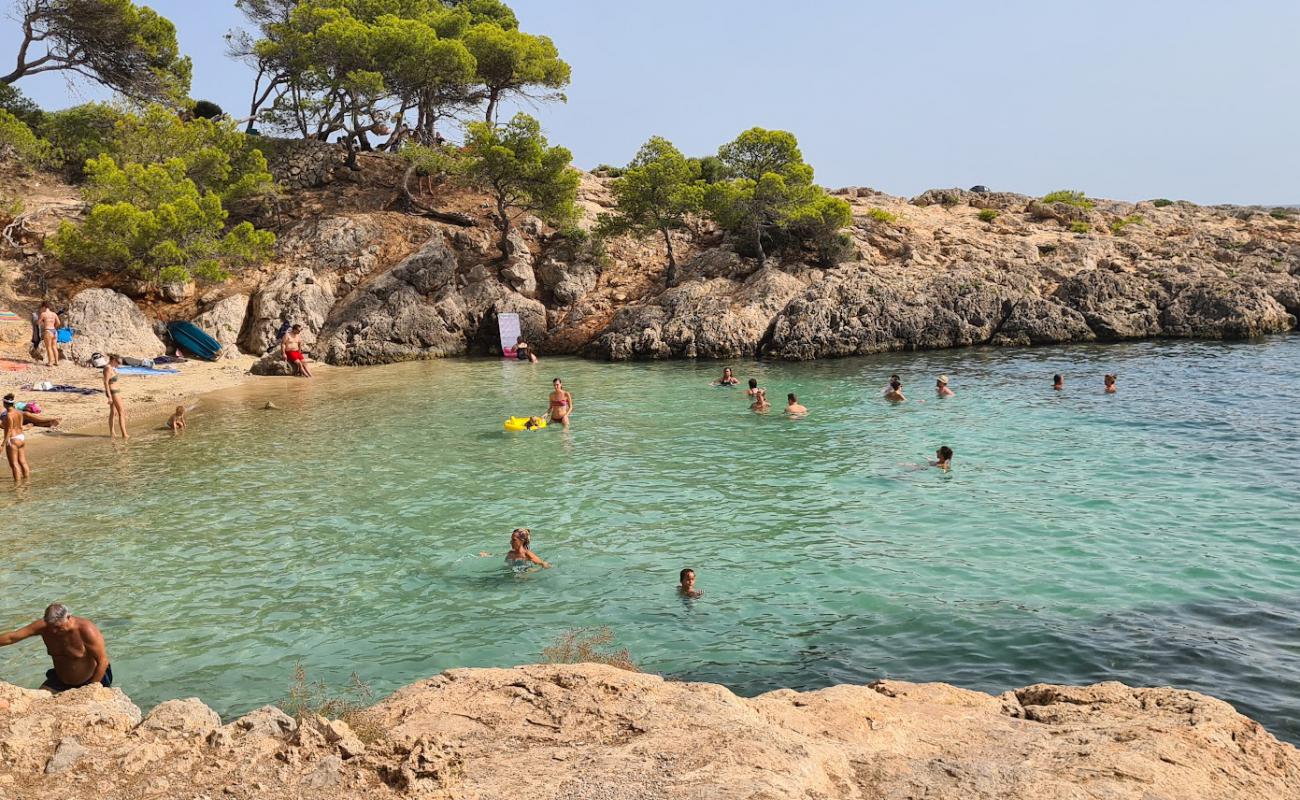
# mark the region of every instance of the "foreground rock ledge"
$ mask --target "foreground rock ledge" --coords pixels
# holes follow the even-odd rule
[[[373,708],[363,730],[317,717],[299,724],[275,708],[262,708],[226,725],[197,699],[168,701],[144,716],[119,689],[87,688],[57,696],[0,683],[0,798],[335,798],[420,797],[627,800],[646,798],[779,798],[1071,800],[1198,800],[1300,798],[1300,753],[1221,701],[1196,693],[1171,689],[1135,689],[1114,682],[1085,687],[1038,685],[993,696],[949,686],[883,681],[867,687],[843,685],[812,692],[781,690],[746,700],[715,684],[678,683],[597,664],[454,670],[402,689]]]

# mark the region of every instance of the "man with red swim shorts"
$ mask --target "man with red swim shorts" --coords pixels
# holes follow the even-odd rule
[[[295,323],[282,339],[281,345],[283,354],[287,362],[294,366],[297,375],[306,378],[310,378],[311,374],[307,366],[302,348],[302,326]]]

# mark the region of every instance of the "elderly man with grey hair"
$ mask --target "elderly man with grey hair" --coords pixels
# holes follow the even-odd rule
[[[6,646],[39,634],[44,642],[53,662],[53,669],[46,671],[46,679],[40,688],[56,693],[97,683],[109,688],[112,683],[112,672],[103,637],[96,625],[87,619],[72,616],[62,603],[54,603],[47,607],[42,618],[14,631],[0,635],[0,646]]]

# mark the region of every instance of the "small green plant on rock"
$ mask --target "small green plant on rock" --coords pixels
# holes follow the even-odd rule
[[[880,208],[872,207],[867,212],[867,216],[878,222],[890,224],[896,223],[900,220],[900,216]]]
[[[1120,235],[1124,229],[1131,225],[1143,224],[1144,220],[1142,216],[1134,214],[1113,221],[1110,225],[1110,230],[1115,235]]]
[[[1174,201],[1166,198],[1159,198],[1151,201],[1152,205],[1158,208],[1161,208],[1173,205]]]
[[[1094,203],[1090,200],[1081,192],[1073,190],[1060,190],[1049,193],[1043,197],[1041,202],[1048,204],[1056,203],[1060,203],[1088,210],[1094,208]]]
[[[982,222],[990,223],[999,217],[1000,213],[997,209],[983,209],[978,213],[978,217]]]
[[[1091,231],[1091,226],[1089,223],[1078,221],[1070,223],[1069,230],[1070,232],[1078,234],[1083,234]]]
[[[571,629],[558,636],[553,644],[542,651],[542,659],[545,664],[557,664],[599,663],[633,672],[641,671],[633,661],[627,649],[609,649],[616,639],[613,633],[608,627]]]
[[[1278,207],[1271,210],[1269,213],[1272,218],[1280,220],[1284,220],[1291,219],[1294,215],[1294,210],[1282,207]]]

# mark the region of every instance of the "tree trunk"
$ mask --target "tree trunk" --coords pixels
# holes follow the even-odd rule
[[[666,227],[661,228],[665,241],[667,252],[668,264],[666,274],[666,286],[671,287],[676,283],[677,275],[677,266],[674,253],[669,229]]]
[[[495,124],[496,114],[499,96],[499,92],[494,89],[489,91],[485,117],[485,121],[490,125]]]
[[[754,244],[757,254],[760,269],[765,268],[767,256],[764,250],[762,242],[762,223],[755,225],[754,238]]]
[[[402,190],[408,210],[439,221],[461,227],[472,227],[476,224],[471,216],[457,212],[441,211],[427,207],[416,199],[410,188],[411,178],[415,175],[417,168],[416,164],[411,164],[404,173],[402,184]]]
[[[504,198],[499,196],[497,200],[497,209],[498,219],[501,237],[498,243],[499,248],[503,256],[508,259],[512,254],[509,239],[509,235],[511,231],[511,225],[507,207]]]

